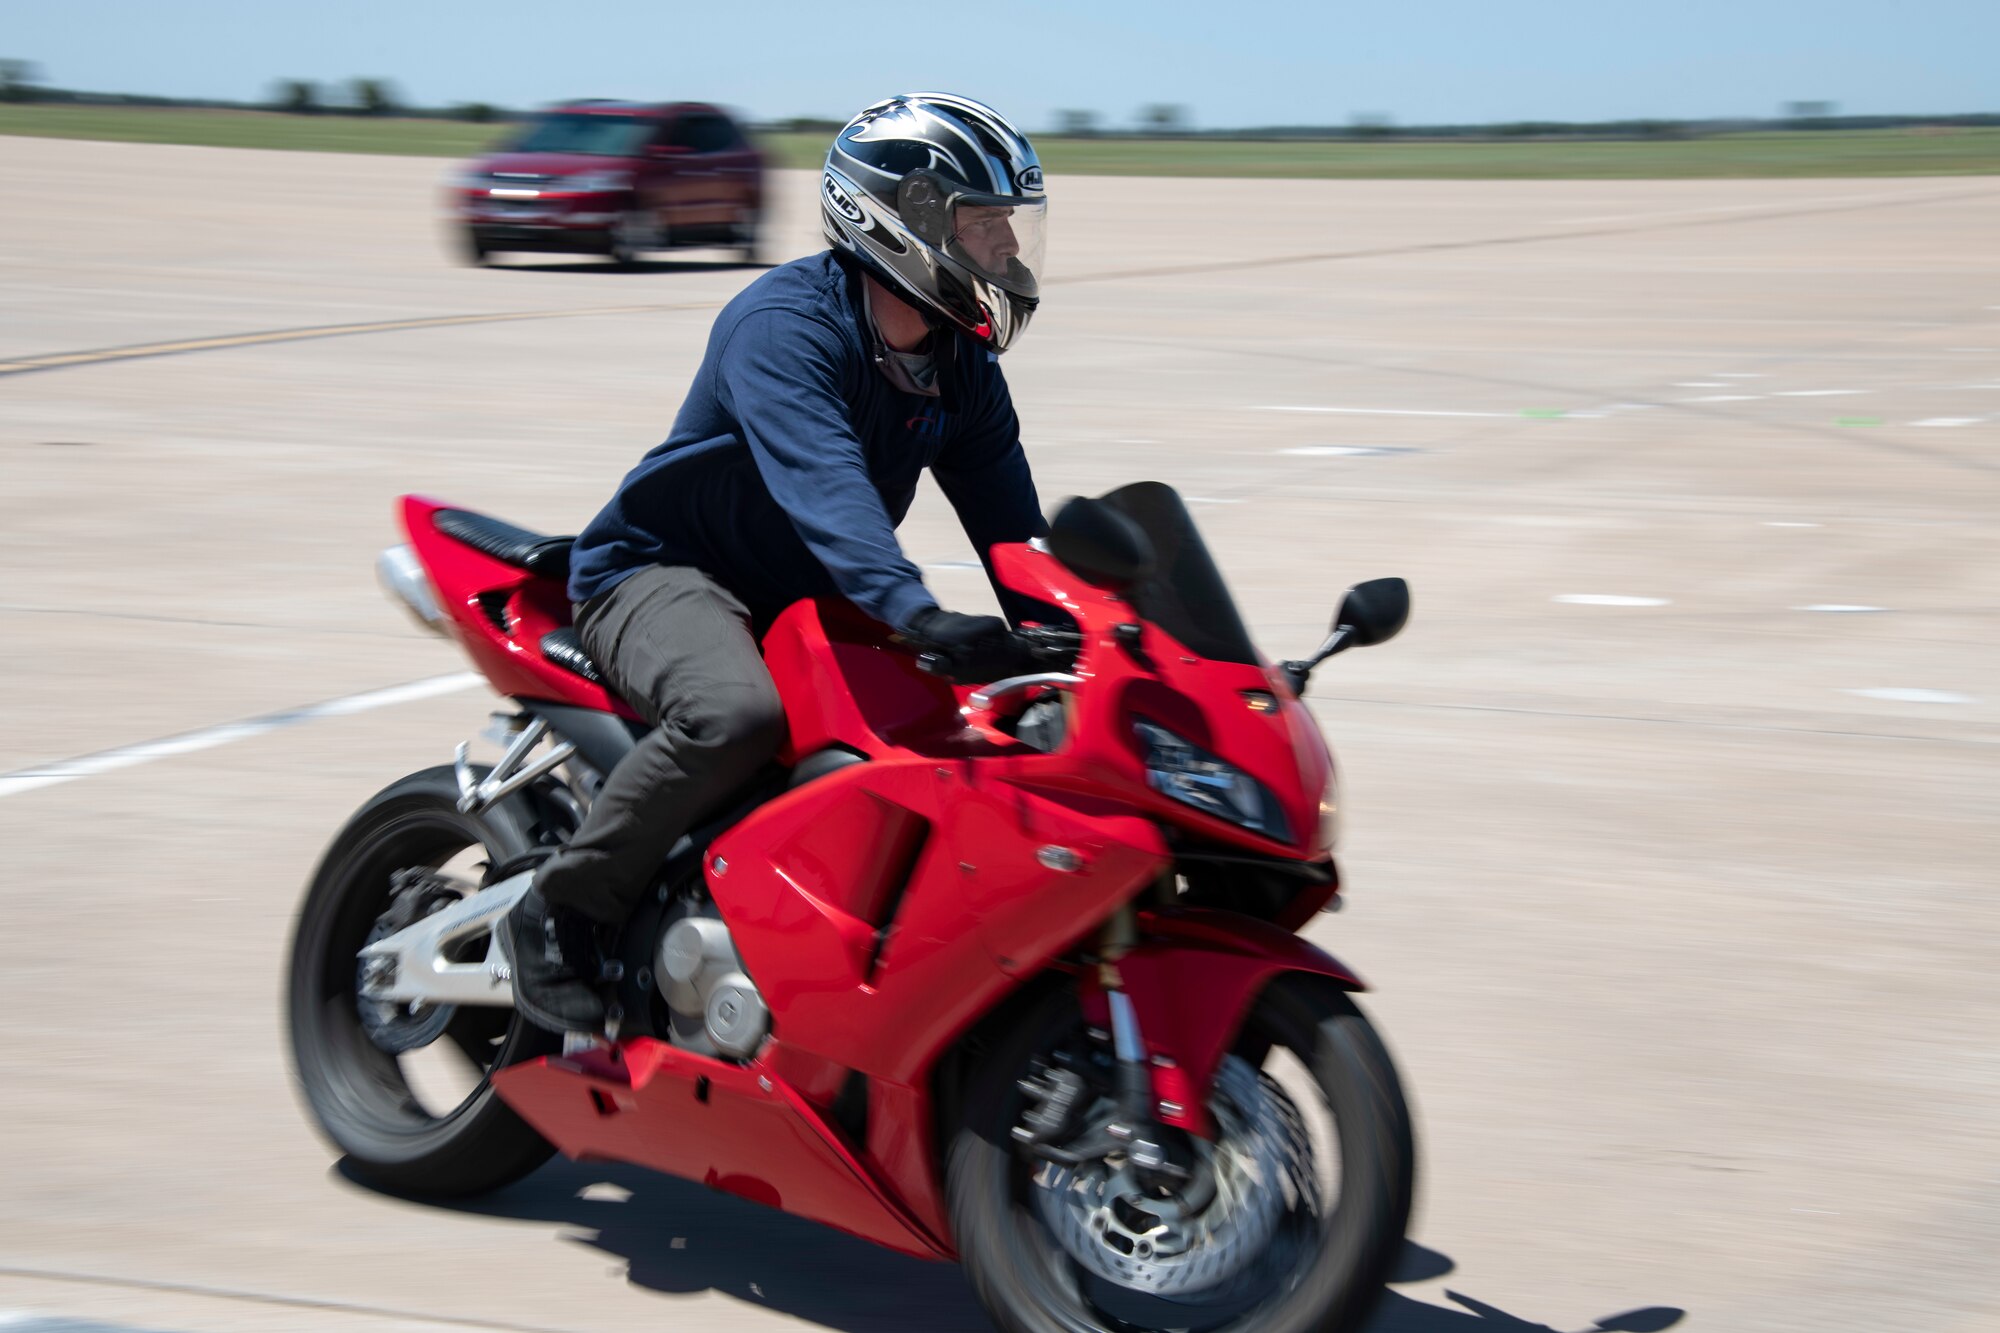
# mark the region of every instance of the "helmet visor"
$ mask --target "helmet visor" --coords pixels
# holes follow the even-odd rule
[[[975,275],[1021,297],[1036,298],[1044,260],[1046,217],[1046,200],[994,195],[958,195],[950,201],[947,231],[942,248],[947,255]]]

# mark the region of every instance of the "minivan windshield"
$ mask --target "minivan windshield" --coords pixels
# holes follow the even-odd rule
[[[1122,487],[1101,497],[1102,502],[1122,512],[1144,530],[1155,550],[1155,572],[1126,593],[1136,610],[1197,655],[1211,660],[1257,665],[1260,660],[1236,606],[1181,497],[1171,487],[1159,482],[1141,482]]]
[[[633,115],[555,112],[533,122],[518,139],[508,146],[507,151],[525,153],[564,153],[623,157],[636,156],[658,128],[659,122]]]

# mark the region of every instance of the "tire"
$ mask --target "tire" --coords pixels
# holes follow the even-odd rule
[[[613,265],[622,270],[631,270],[638,266],[643,251],[656,245],[661,239],[657,224],[641,209],[634,208],[620,214],[607,233],[607,253]]]
[[[458,788],[452,767],[440,766],[410,775],[377,794],[354,815],[333,841],[311,879],[295,930],[290,959],[288,1026],[296,1078],[316,1124],[358,1178],[392,1193],[445,1197],[479,1194],[509,1184],[541,1166],[554,1149],[499,1099],[490,1081],[493,1070],[560,1050],[560,1042],[505,1008],[460,1007],[438,1041],[454,1041],[479,1072],[474,1088],[442,1115],[425,1108],[398,1058],[377,1048],[363,1028],[356,998],[356,954],[389,900],[389,876],[401,868],[440,865],[470,850],[498,866],[536,847],[536,808],[517,795],[476,816],[457,811]]]
[[[461,233],[460,244],[460,255],[467,264],[475,266],[484,266],[489,264],[492,251],[487,248],[473,229],[467,228]]]
[[[1049,1050],[1081,1027],[1073,992],[1056,992],[973,1074],[966,1122],[952,1141],[946,1185],[955,1240],[975,1294],[996,1325],[1007,1333],[1128,1333],[1149,1327],[1201,1328],[1220,1333],[1352,1333],[1376,1305],[1407,1228],[1414,1180],[1414,1145],[1409,1115],[1391,1059],[1366,1019],[1347,996],[1317,978],[1285,977],[1271,985],[1253,1006],[1238,1053],[1257,1066],[1270,1048],[1292,1050],[1338,1129],[1339,1202],[1282,1247],[1276,1235],[1267,1254],[1221,1289],[1207,1317],[1196,1317],[1196,1305],[1125,1291],[1131,1306],[1110,1314],[1093,1301],[1089,1278],[1035,1208],[1024,1154],[1010,1139],[1026,1101],[1016,1082]]]
[[[735,239],[735,248],[741,263],[749,265],[762,263],[763,249],[761,238],[761,210],[748,209],[739,217]]]

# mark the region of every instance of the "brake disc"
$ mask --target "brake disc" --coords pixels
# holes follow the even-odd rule
[[[1047,1161],[1035,1177],[1037,1211],[1071,1257],[1091,1272],[1119,1286],[1160,1297],[1185,1298],[1210,1291],[1251,1268],[1264,1255],[1288,1213],[1318,1213],[1320,1203],[1310,1144],[1301,1116],[1278,1085],[1238,1057],[1229,1056],[1218,1070],[1211,1108],[1218,1128],[1215,1140],[1194,1140],[1200,1189],[1167,1192],[1145,1184],[1131,1162],[1100,1158],[1072,1166]]]

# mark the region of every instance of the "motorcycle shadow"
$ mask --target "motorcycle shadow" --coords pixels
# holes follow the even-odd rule
[[[1455,1309],[1419,1301],[1392,1290],[1387,1293],[1366,1326],[1365,1333],[1570,1333],[1552,1326],[1517,1317],[1495,1307],[1448,1289],[1442,1294],[1459,1308]],[[1644,1307],[1604,1317],[1578,1333],[1660,1333],[1681,1323],[1686,1311],[1673,1307]],[[1451,1273],[1456,1266],[1448,1256],[1407,1241],[1401,1258],[1389,1281],[1393,1284],[1428,1281]]]
[[[474,1215],[558,1224],[559,1238],[625,1261],[631,1284],[665,1294],[693,1294],[711,1290],[844,1333],[980,1333],[992,1329],[957,1266],[906,1257],[842,1233],[687,1181],[631,1167],[557,1159],[517,1184],[480,1199],[408,1201],[422,1206]],[[368,1189],[336,1165],[348,1182]]]
[[[558,1225],[559,1238],[623,1260],[631,1284],[665,1294],[719,1293],[845,1333],[989,1333],[992,1328],[957,1266],[906,1257],[825,1227],[685,1181],[634,1167],[555,1160],[518,1184],[480,1199],[408,1201],[418,1205],[474,1215]],[[1458,1308],[1433,1305],[1390,1290],[1366,1326],[1365,1333],[1660,1333],[1682,1322],[1684,1310],[1653,1306],[1604,1317],[1582,1331],[1529,1321],[1449,1289],[1443,1295]],[[1455,1270],[1450,1257],[1408,1241],[1390,1283],[1428,1282]],[[333,1169],[350,1183],[368,1189],[340,1164]]]

